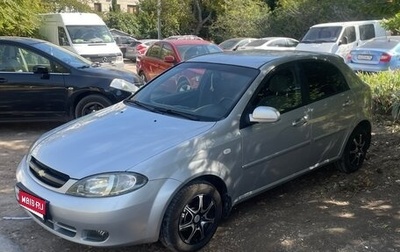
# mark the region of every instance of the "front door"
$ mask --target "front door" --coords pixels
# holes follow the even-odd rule
[[[3,54],[3,61],[0,67],[0,88],[1,92],[0,107],[0,117],[6,120],[27,119],[33,118],[40,119],[46,118],[50,119],[64,117],[67,115],[66,102],[67,92],[64,85],[64,73],[54,73],[54,64],[49,59],[27,49],[12,45],[0,45],[0,50]],[[40,65],[47,68],[49,72],[47,75],[35,73],[34,68]],[[4,54],[7,54],[7,60],[4,60]]]
[[[249,105],[251,112],[255,107],[262,106],[267,106],[276,108],[282,114],[279,121],[272,123],[258,123],[245,125],[241,130],[242,141],[243,145],[243,178],[247,187],[255,191],[265,189],[293,176],[307,168],[312,164],[312,160],[307,158],[309,154],[311,142],[311,128],[308,123],[309,111],[303,107],[302,89],[296,73],[294,64],[280,68],[268,75],[264,83],[262,83]]]

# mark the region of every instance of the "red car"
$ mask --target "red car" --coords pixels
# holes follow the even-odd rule
[[[136,65],[137,72],[145,82],[149,81],[167,69],[180,62],[199,55],[220,52],[224,51],[219,46],[208,41],[202,40],[183,39],[181,40],[163,40],[156,42],[148,48],[145,54],[138,57]]]

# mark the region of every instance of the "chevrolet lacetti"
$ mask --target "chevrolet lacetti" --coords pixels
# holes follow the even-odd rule
[[[159,240],[168,248],[175,251],[196,251],[208,243],[216,231],[221,219],[228,216],[233,206],[262,192],[329,163],[335,164],[341,171],[349,173],[358,170],[362,165],[371,140],[371,95],[369,87],[358,78],[339,56],[297,51],[240,51],[199,56],[177,65],[157,77],[124,101],[70,122],[46,133],[36,141],[18,166],[16,192],[18,202],[37,223],[47,230],[67,240],[92,246],[107,247],[155,242]]]

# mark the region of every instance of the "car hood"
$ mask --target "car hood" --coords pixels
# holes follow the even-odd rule
[[[215,122],[200,122],[151,112],[128,106],[122,102],[115,105],[68,123],[45,134],[37,141],[31,151],[31,155],[44,165],[68,175],[72,178],[79,179],[91,175],[105,172],[126,171],[146,160],[204,132],[214,126]]]
[[[143,84],[143,80],[136,74],[130,71],[110,66],[105,66],[93,67],[91,66],[87,68],[83,68],[79,69],[79,72],[84,75],[89,76],[95,76],[99,77],[101,76],[107,78],[114,79],[123,79],[129,82],[138,86],[142,85]]]

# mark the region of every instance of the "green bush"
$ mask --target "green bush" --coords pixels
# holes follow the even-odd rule
[[[395,71],[386,71],[373,74],[369,73],[358,73],[358,76],[366,83],[370,85],[372,92],[372,96],[374,109],[375,113],[387,114],[391,113],[394,119],[396,120],[400,118],[400,69]]]

